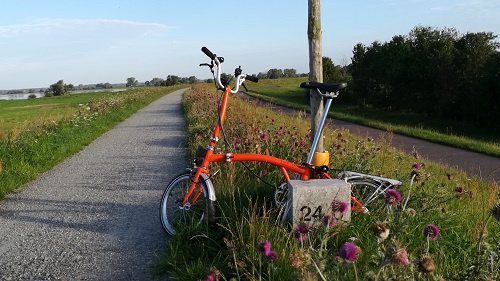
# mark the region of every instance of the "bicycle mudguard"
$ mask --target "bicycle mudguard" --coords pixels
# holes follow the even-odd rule
[[[213,184],[210,179],[209,176],[204,173],[201,173],[200,177],[201,177],[205,184],[208,190],[208,199],[211,201],[216,201],[215,189],[214,188]]]

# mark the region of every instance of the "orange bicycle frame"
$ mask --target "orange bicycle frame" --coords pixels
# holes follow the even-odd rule
[[[308,180],[312,171],[310,167],[298,165],[276,157],[259,154],[239,154],[225,153],[227,154],[214,153],[214,150],[217,144],[225,119],[228,105],[228,101],[231,90],[230,86],[226,86],[222,98],[219,113],[219,119],[214,129],[210,142],[203,160],[197,168],[193,178],[193,181],[187,193],[184,197],[181,205],[186,204],[189,200],[192,205],[194,204],[202,193],[201,186],[198,190],[191,200],[191,202],[189,199],[195,190],[202,173],[208,174],[209,170],[208,169],[209,164],[213,162],[246,162],[250,161],[267,163],[279,167],[279,168],[287,182],[290,180],[289,171],[299,174],[301,180]],[[356,200],[352,195],[351,200],[354,205],[350,208],[356,212],[362,212],[362,204]],[[323,178],[332,179],[328,174],[323,172],[319,175]]]

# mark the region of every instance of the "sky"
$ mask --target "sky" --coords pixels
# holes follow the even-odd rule
[[[140,83],[156,77],[165,79],[169,74],[184,77],[195,76],[200,79],[212,78],[208,68],[200,68],[198,64],[210,61],[200,50],[204,45],[219,56],[224,57],[223,72],[232,73],[240,64],[244,73],[255,74],[273,69],[294,68],[300,73],[309,73],[307,26],[308,0],[255,0],[251,1],[203,0],[33,0],[3,0],[0,7],[0,89],[21,89],[46,87],[62,79],[66,84],[125,83],[128,77],[135,77]],[[406,35],[416,26],[429,26],[439,29],[454,28],[463,34],[470,32],[491,32],[500,35],[500,0],[321,0],[322,45],[323,56],[330,57],[335,64],[343,65],[351,63],[353,47],[359,42],[369,47],[374,41],[389,42],[394,35]]]

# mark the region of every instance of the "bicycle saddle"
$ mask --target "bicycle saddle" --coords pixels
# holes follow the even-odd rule
[[[337,83],[331,84],[315,82],[304,82],[300,84],[301,89],[302,88],[311,89],[317,89],[321,91],[326,92],[335,93],[347,87],[347,83]]]

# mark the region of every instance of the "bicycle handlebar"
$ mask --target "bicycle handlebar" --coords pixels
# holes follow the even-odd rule
[[[201,50],[207,55],[207,56],[213,60],[215,60],[216,57],[215,54],[212,53],[208,48],[204,47],[203,46]]]
[[[218,57],[206,47],[202,47],[200,50],[212,60],[212,64],[208,66],[212,67],[211,68],[216,65],[217,71],[215,77],[216,82],[219,87],[223,89],[225,88],[221,81],[221,72],[222,74],[221,67],[221,63],[225,60],[221,57]],[[238,92],[240,86],[243,85],[244,81],[247,80],[257,83],[259,79],[257,77],[245,74],[240,72],[237,76],[236,78],[236,82],[235,87],[231,91],[233,94]],[[206,64],[201,64],[204,65]]]

